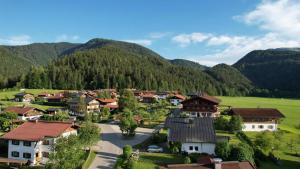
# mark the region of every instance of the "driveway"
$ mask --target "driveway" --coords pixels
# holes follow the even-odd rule
[[[139,128],[136,129],[136,136],[130,139],[124,139],[118,126],[119,125],[105,124],[98,124],[101,129],[101,140],[93,148],[96,152],[96,157],[92,164],[91,163],[90,169],[112,169],[114,166],[118,155],[122,154],[122,148],[126,145],[133,145],[131,146],[138,144],[142,142],[151,136],[153,129]]]

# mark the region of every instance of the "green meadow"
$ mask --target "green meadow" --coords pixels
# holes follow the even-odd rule
[[[260,169],[293,169],[300,168],[300,157],[294,156],[289,148],[288,143],[292,139],[296,141],[300,139],[300,100],[294,99],[269,98],[248,97],[218,97],[222,100],[221,105],[226,106],[238,107],[249,108],[257,107],[264,108],[276,108],[282,112],[286,116],[280,123],[279,127],[283,132],[283,139],[282,144],[279,151],[275,152],[278,157],[282,160],[282,165],[277,166],[270,162],[262,163]],[[246,135],[253,140],[255,139],[257,133],[253,132],[246,132]],[[295,149],[300,151],[300,146],[299,142],[295,144]]]

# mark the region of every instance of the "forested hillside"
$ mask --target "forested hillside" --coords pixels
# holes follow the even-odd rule
[[[12,87],[22,74],[28,72],[31,66],[36,65],[46,65],[50,61],[57,58],[62,55],[62,52],[72,48],[79,44],[63,43],[36,43],[34,44],[19,46],[0,46],[0,60],[1,58],[0,67],[0,88],[7,87]]]
[[[280,49],[258,50],[251,52],[233,65],[240,71],[256,85],[260,88],[267,89],[265,95],[271,95],[283,97],[300,97],[300,53],[299,49],[295,48],[287,49],[289,48],[284,48]]]
[[[197,69],[201,71],[206,69],[209,68],[203,65],[200,65],[199,63],[187,60],[181,59],[173,59],[175,60],[170,60],[171,63],[175,65],[186,67]]]
[[[178,66],[163,58],[151,50],[135,44],[101,39],[94,39],[67,52],[67,55],[57,60],[52,62],[47,67],[36,67],[31,69],[30,73],[23,77],[20,84],[28,88],[44,88],[67,89],[86,89],[109,88],[131,88],[144,89],[167,90],[180,90],[184,92],[199,91],[205,91],[211,94],[238,95],[245,94],[249,91],[244,88],[234,89],[235,87],[219,81],[214,78],[205,72],[186,66]],[[232,82],[236,79],[232,78]]]

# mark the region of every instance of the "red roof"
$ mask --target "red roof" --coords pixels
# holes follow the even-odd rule
[[[119,108],[118,105],[106,105],[102,106],[104,107],[112,109],[116,109]]]
[[[38,122],[33,121],[29,121],[24,123],[15,129],[2,136],[3,139],[12,140],[18,140],[33,141],[37,141],[41,140],[46,137],[57,137],[61,135],[63,133],[68,130],[72,127],[72,123],[64,122],[54,122],[36,121]]]
[[[116,99],[112,99],[102,98],[97,98],[96,100],[100,101],[98,102],[107,103],[111,103],[116,102]]]
[[[23,115],[35,109],[36,108],[30,107],[8,107],[3,111],[6,112],[12,112],[17,113],[17,114],[22,116]]]
[[[46,98],[48,99],[63,99],[65,97],[60,95],[54,95],[56,96],[50,96]]]
[[[183,100],[187,99],[186,98],[185,96],[178,94],[173,95],[171,98],[177,98]]]
[[[232,108],[231,110],[231,114],[236,115],[238,115],[242,117],[243,118],[283,118],[284,116],[279,110],[271,108]]]

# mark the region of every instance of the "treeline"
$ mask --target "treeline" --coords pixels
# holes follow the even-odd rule
[[[57,60],[53,61],[47,66],[32,67],[27,75],[22,76],[18,87],[35,88],[70,89],[88,89],[111,88],[132,88],[148,90],[179,90],[183,92],[204,91],[214,95],[244,95],[249,93],[248,87],[240,88],[221,82],[205,72],[186,67],[173,65],[168,61],[160,57],[153,56],[153,53],[147,54],[147,52],[135,52],[138,50],[126,50],[125,48],[110,44],[98,48],[94,48],[86,50],[77,51]],[[231,81],[240,80],[231,78]]]

